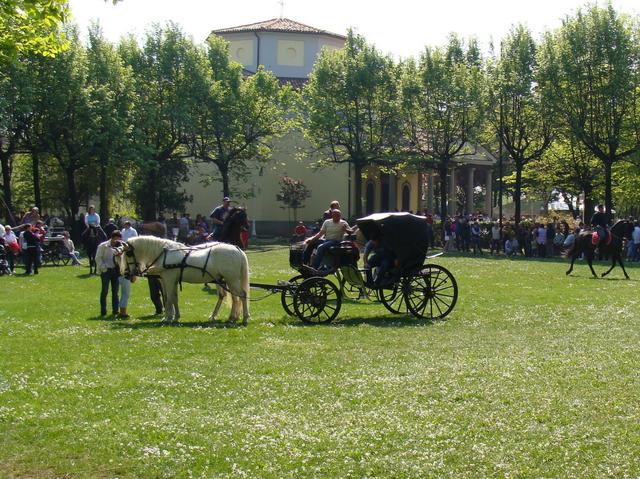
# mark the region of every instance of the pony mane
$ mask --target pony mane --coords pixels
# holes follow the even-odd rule
[[[158,248],[179,249],[186,247],[184,244],[167,239],[158,237],[151,235],[141,235],[130,239],[129,242],[133,242],[134,244],[137,242],[147,243],[153,247]]]

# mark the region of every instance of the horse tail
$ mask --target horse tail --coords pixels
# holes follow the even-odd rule
[[[250,286],[249,279],[249,271],[248,260],[247,256],[243,251],[239,249],[242,255],[241,276],[241,286],[246,296],[247,300],[249,299]]]

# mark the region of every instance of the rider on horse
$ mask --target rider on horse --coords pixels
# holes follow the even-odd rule
[[[606,213],[602,204],[597,206],[597,211],[593,215],[590,222],[591,226],[594,226],[599,238],[599,244],[604,244],[608,239],[609,231],[610,215]]]

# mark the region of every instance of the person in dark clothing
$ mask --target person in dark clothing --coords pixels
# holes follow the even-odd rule
[[[604,242],[607,238],[610,215],[604,211],[604,207],[601,203],[597,208],[590,221],[591,226],[595,227],[596,231],[598,234],[600,242]]]
[[[117,230],[118,228],[113,218],[110,218],[107,224],[103,229],[105,233],[107,238],[110,238],[113,231]]]
[[[396,258],[393,252],[383,246],[379,238],[373,238],[365,245],[364,256],[364,266],[367,271],[367,281],[375,286],[385,286],[390,279],[386,276],[395,263]],[[377,276],[373,278],[372,270],[377,267]]]
[[[147,276],[148,281],[150,298],[153,303],[155,307],[155,314],[158,315],[163,313],[164,297],[162,290],[160,277],[156,276]]]
[[[40,237],[37,229],[35,225],[33,225],[24,231],[23,240],[26,245],[25,256],[26,254],[25,263],[26,268],[25,275],[38,274],[38,255],[40,244]]]

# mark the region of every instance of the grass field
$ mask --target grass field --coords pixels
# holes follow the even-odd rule
[[[0,477],[292,477],[640,477],[640,325],[639,268],[629,267],[630,281],[625,281],[617,268],[608,280],[590,280],[587,267],[579,263],[573,277],[565,278],[563,262],[445,257],[437,261],[451,270],[459,281],[460,299],[447,321],[429,322],[390,315],[380,304],[345,302],[338,320],[328,326],[306,326],[282,312],[278,295],[251,304],[252,320],[246,328],[207,323],[216,296],[195,285],[185,285],[181,298],[182,325],[165,326],[154,316],[144,280],[133,286],[129,321],[98,318],[98,278],[85,276],[86,268],[43,268],[39,276],[0,278]],[[249,253],[253,281],[269,283],[292,276],[285,248]]]

